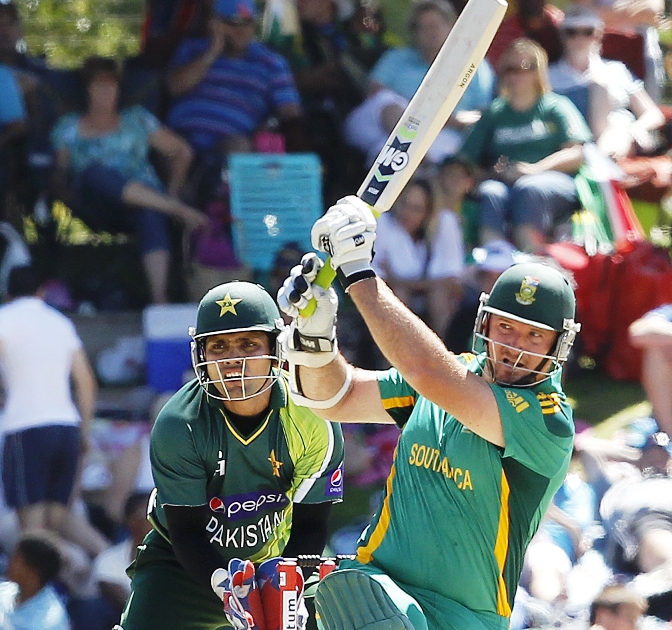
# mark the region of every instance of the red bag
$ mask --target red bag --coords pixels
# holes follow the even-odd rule
[[[583,247],[577,244],[568,242],[559,242],[548,245],[549,254],[564,268],[572,272],[576,283],[577,320],[582,326],[578,339],[583,353],[593,358],[598,358],[605,353],[609,343],[610,331],[610,319],[608,315],[611,309],[613,276],[613,269],[610,256],[598,253],[589,257]]]
[[[620,256],[613,256],[614,276],[613,284],[614,298],[612,302],[609,349],[604,360],[604,368],[607,374],[617,380],[639,381],[641,375],[641,352],[630,345],[628,337],[628,329],[630,324],[650,310],[665,303],[672,301],[672,266],[668,250],[655,247],[647,242],[638,242],[630,253]]]
[[[647,241],[631,241],[631,251],[608,256],[599,254],[588,256],[581,246],[569,243],[557,243],[549,246],[550,253],[563,267],[573,272],[576,283],[577,319],[583,326],[579,335],[580,346],[585,354],[595,359],[597,365],[613,378],[618,380],[639,381],[641,374],[641,352],[631,346],[628,337],[628,328],[631,323],[653,308],[672,301],[672,266],[668,250],[655,247]]]

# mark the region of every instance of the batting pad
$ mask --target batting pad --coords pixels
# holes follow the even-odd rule
[[[408,618],[399,610],[380,584],[364,572],[354,569],[345,569],[330,573],[319,584],[315,598],[318,626],[323,630],[416,630]]]

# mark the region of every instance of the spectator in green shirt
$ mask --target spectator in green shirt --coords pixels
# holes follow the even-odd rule
[[[462,149],[463,156],[486,170],[487,178],[479,187],[479,231],[482,244],[498,239],[510,238],[521,251],[542,253],[555,225],[569,218],[578,205],[574,176],[583,160],[582,145],[592,139],[585,120],[569,99],[551,92],[547,75],[547,55],[539,45],[529,39],[518,39],[513,42],[502,56],[499,65],[500,95],[473,128]]]

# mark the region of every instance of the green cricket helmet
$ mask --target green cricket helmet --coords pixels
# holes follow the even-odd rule
[[[277,337],[284,325],[276,304],[262,286],[253,283],[241,281],[233,281],[212,288],[202,299],[198,307],[196,326],[191,328],[189,332],[193,340],[191,344],[192,365],[200,384],[210,396],[223,400],[244,400],[260,394],[269,389],[278,378],[278,367],[281,363],[280,346],[277,342]],[[213,335],[244,332],[245,331],[261,331],[269,334],[273,354],[260,356],[238,357],[207,361],[205,355],[206,338]],[[271,360],[270,373],[262,375],[250,375],[248,369],[252,361]],[[241,393],[234,393],[234,389]]]
[[[504,383],[530,386],[548,378],[567,360],[576,335],[581,325],[575,322],[576,302],[573,289],[567,277],[555,268],[543,263],[532,262],[513,265],[500,275],[489,294],[482,293],[474,330],[474,350],[487,350],[490,367],[494,375],[497,362],[497,347],[506,345],[495,341],[488,336],[489,314],[497,315],[545,330],[554,331],[559,334],[550,354],[538,354],[513,348],[520,353],[514,367],[526,354],[540,359],[536,369],[524,369],[525,376],[514,383]],[[553,367],[548,371],[549,359]]]

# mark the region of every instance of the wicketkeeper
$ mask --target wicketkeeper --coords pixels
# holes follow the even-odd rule
[[[341,500],[343,489],[343,439],[340,426],[322,419],[289,399],[287,376],[281,369],[281,348],[276,340],[283,324],[276,304],[261,286],[246,282],[232,282],[212,288],[201,300],[192,334],[192,358],[196,377],[175,394],[160,412],[151,434],[151,465],[156,488],[149,505],[152,527],[129,570],[133,588],[120,622],[122,630],[214,630],[231,624],[237,630],[282,630],[280,592],[286,577],[278,572],[279,555],[321,554],[328,536],[327,521],[332,503]],[[305,627],[306,613],[302,606],[303,576],[294,568],[294,607],[291,612],[295,630]]]

